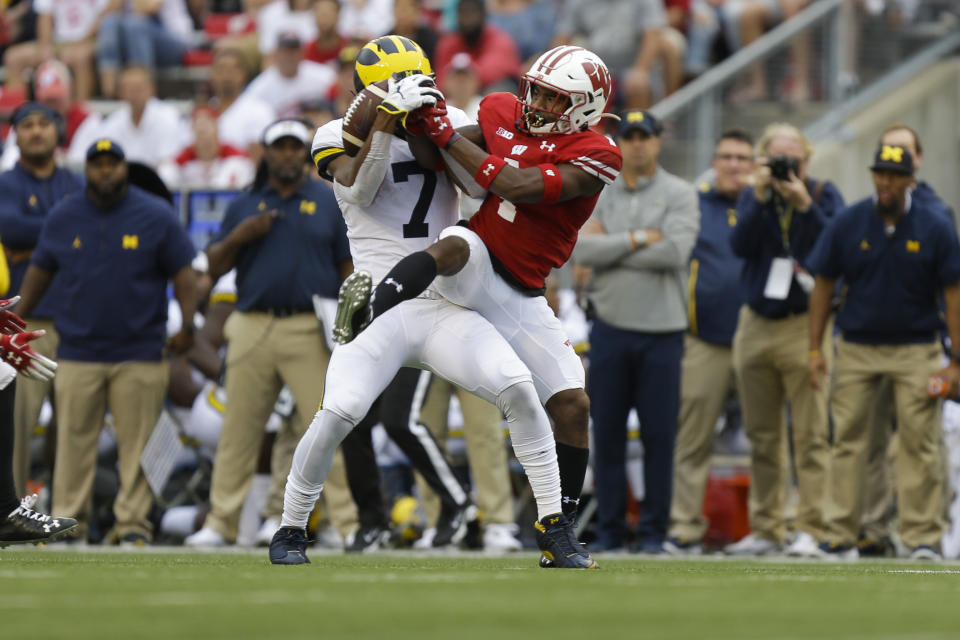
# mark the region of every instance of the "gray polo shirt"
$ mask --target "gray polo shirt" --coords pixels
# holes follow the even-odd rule
[[[619,328],[647,332],[664,332],[685,330],[688,325],[686,302],[689,257],[698,237],[700,216],[697,195],[692,185],[658,167],[652,178],[640,178],[636,189],[627,189],[621,174],[614,183],[603,190],[591,218],[603,224],[606,234],[579,236],[573,255],[575,263],[593,267],[593,275],[588,288],[588,295],[600,320]],[[631,250],[629,232],[655,228],[663,233],[664,238],[656,244]]]

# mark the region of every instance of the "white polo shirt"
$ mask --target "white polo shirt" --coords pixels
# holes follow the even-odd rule
[[[79,164],[84,163],[87,147],[99,138],[109,138],[116,141],[123,147],[127,160],[144,163],[155,169],[162,161],[175,157],[189,142],[190,127],[176,108],[156,98],[151,98],[148,102],[138,127],[133,124],[131,105],[125,104],[94,126],[78,129],[68,153],[68,162]]]
[[[273,105],[279,118],[295,116],[299,111],[300,104],[329,98],[330,91],[336,82],[336,72],[326,65],[304,60],[299,63],[297,75],[292,78],[283,77],[274,65],[257,76],[244,91],[242,97],[253,97]]]
[[[254,97],[243,94],[218,116],[218,136],[221,143],[230,145],[244,151],[252,144],[260,141],[264,130],[268,125],[277,119],[277,113],[269,103]]]

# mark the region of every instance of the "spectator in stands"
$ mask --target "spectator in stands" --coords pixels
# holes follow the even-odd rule
[[[88,148],[86,168],[86,190],[73,193],[50,210],[22,286],[20,310],[31,316],[57,273],[61,274],[63,287],[54,322],[60,338],[56,393],[58,416],[58,444],[53,483],[53,510],[85,521],[94,477],[98,437],[108,408],[113,414],[119,453],[120,489],[114,504],[116,537],[123,542],[138,545],[148,544],[153,531],[148,516],[152,500],[151,491],[140,465],[140,454],[163,408],[168,372],[162,356],[165,347],[175,353],[183,352],[192,344],[192,323],[186,321],[179,333],[165,340],[166,286],[171,278],[183,318],[193,318],[196,305],[195,275],[190,263],[196,253],[171,204],[127,183],[127,166],[123,150],[115,141],[100,139]]]
[[[689,328],[684,343],[680,408],[674,467],[674,492],[671,510],[669,539],[665,545],[667,552],[677,555],[698,554],[702,551],[701,540],[708,526],[703,514],[704,495],[710,471],[716,423],[734,386],[734,376],[731,347],[739,313],[744,297],[740,282],[742,260],[733,253],[729,238],[737,222],[736,204],[739,194],[747,185],[754,170],[752,137],[743,129],[731,129],[724,132],[716,143],[711,166],[715,173],[713,184],[705,182],[699,188],[700,232],[691,257],[688,306]]]
[[[269,126],[264,135],[265,152],[255,184],[231,203],[215,241],[207,248],[211,277],[216,278],[236,266],[238,291],[237,305],[224,330],[229,342],[226,360],[226,389],[228,402],[211,485],[211,511],[202,529],[186,540],[191,546],[220,546],[235,539],[240,510],[254,473],[264,426],[283,384],[289,385],[299,409],[295,429],[301,435],[320,401],[322,378],[330,353],[313,310],[312,295],[335,299],[341,280],[352,271],[345,226],[330,187],[307,179],[304,160],[312,140],[312,132],[302,121],[281,120]]]
[[[10,297],[18,294],[48,212],[63,198],[83,188],[82,178],[73,172],[56,166],[55,154],[58,134],[57,113],[44,104],[35,102],[23,105],[15,112],[12,119],[19,159],[13,168],[0,174],[0,237],[6,265],[9,270],[9,287],[3,295]],[[53,384],[23,377],[17,384],[14,412],[15,437],[14,462],[14,481],[20,495],[25,493],[29,470],[29,446],[44,400],[52,391]],[[32,346],[38,353],[51,359],[55,357],[58,336],[52,322],[58,307],[61,280],[56,279],[48,295],[40,301],[30,316],[25,318],[31,330],[45,329],[46,335],[32,342]]]
[[[557,9],[558,5],[554,0],[493,0],[489,5],[489,22],[508,33],[517,45],[523,68],[528,68],[541,53],[549,49],[554,38],[558,13]]]
[[[650,112],[630,111],[622,115],[616,141],[623,154],[623,169],[613,185],[601,193],[591,220],[583,227],[572,257],[578,263],[595,269],[587,294],[595,313],[592,331],[588,390],[593,421],[594,465],[598,519],[597,538],[592,549],[619,549],[626,543],[626,459],[627,417],[631,409],[636,409],[642,426],[640,435],[643,446],[645,495],[637,532],[640,551],[660,554],[667,532],[672,491],[674,447],[679,409],[681,364],[684,334],[687,327],[687,265],[698,234],[700,213],[693,186],[663,170],[658,163],[662,127]]]
[[[809,179],[806,173],[812,146],[796,127],[781,122],[768,125],[756,147],[757,163],[751,188],[743,191],[737,203],[737,223],[730,238],[734,253],[745,260],[741,278],[747,303],[741,309],[733,344],[733,357],[746,434],[751,444],[750,522],[752,533],[724,550],[735,555],[764,555],[778,551],[786,538],[784,478],[789,474],[784,417],[784,403],[788,401],[792,418],[792,440],[799,501],[796,520],[797,535],[787,551],[792,555],[814,555],[823,534],[823,516],[828,458],[827,389],[813,390],[806,381],[809,274],[807,270],[808,257],[822,229],[843,207],[843,198],[832,182]]]
[[[499,28],[487,22],[486,11],[484,0],[460,0],[457,9],[457,31],[443,36],[437,44],[434,62],[434,68],[437,74],[442,76],[457,53],[468,53],[477,68],[482,90],[486,92],[497,90],[514,90],[521,71],[521,62],[516,45],[508,34]]]
[[[63,63],[57,60],[49,60],[38,67],[33,75],[35,100],[51,108],[58,115],[58,138],[57,147],[58,153],[65,153],[69,147],[74,136],[81,126],[92,127],[101,121],[100,115],[89,110],[85,103],[75,100],[71,96],[71,83],[69,71]],[[7,170],[13,168],[19,158],[20,152],[19,147],[16,143],[16,133],[13,129],[7,138],[0,164],[0,168]]]
[[[465,53],[460,53],[455,55],[441,76],[439,85],[445,97],[447,103],[462,109],[471,119],[476,120],[481,98],[479,91],[480,83],[477,66],[473,62],[469,55]]]
[[[6,70],[7,88],[23,90],[27,80],[25,72],[58,56],[71,69],[76,80],[76,97],[81,100],[89,99],[93,92],[95,80],[93,61],[96,34],[103,13],[109,4],[100,0],[82,0],[68,3],[51,0],[35,0],[33,5],[37,15],[37,40],[12,46],[4,52],[4,66]]]
[[[304,54],[304,59],[308,61],[327,64],[335,67],[340,52],[349,42],[337,29],[340,12],[340,5],[339,0],[315,0],[313,7],[313,15],[316,28],[316,33],[313,40],[307,44]]]
[[[168,160],[160,164],[158,173],[170,189],[213,189],[220,190],[244,188],[252,182],[255,172],[255,166],[245,152],[229,145],[221,144],[218,138],[217,113],[209,107],[200,107],[194,111],[192,125],[194,139],[193,144],[183,150],[176,158]]]
[[[273,64],[254,78],[243,93],[243,97],[253,97],[272,105],[280,117],[295,116],[301,103],[330,98],[336,84],[336,73],[326,65],[303,60],[300,38],[294,33],[288,31],[279,37]]]
[[[420,45],[428,59],[433,60],[438,38],[436,32],[424,22],[422,11],[422,0],[394,0],[394,23],[391,33],[408,38]]]
[[[462,426],[474,495],[481,515],[483,548],[488,551],[515,551],[523,548],[516,536],[520,530],[515,521],[502,414],[497,407],[437,376],[431,376],[429,391],[425,400],[420,417],[444,450],[449,436],[448,420],[451,397],[457,397],[463,421]],[[441,509],[436,495],[417,473],[418,488],[427,523],[436,523],[441,517]],[[437,530],[432,526],[423,532],[423,546],[428,546]]]
[[[267,69],[272,64],[274,55],[278,47],[281,36],[292,34],[302,43],[314,40],[317,36],[317,27],[314,17],[311,0],[274,0],[260,8],[257,14],[257,29],[259,49],[261,56],[261,69]]]
[[[249,79],[249,68],[244,55],[239,50],[223,48],[215,51],[210,80],[212,92],[211,105],[218,110],[218,136],[221,142],[243,150],[257,162],[262,152],[260,145],[264,128],[276,119],[276,112],[269,102],[243,93]]]
[[[684,17],[686,40],[686,50],[684,62],[685,73],[691,76],[696,76],[707,70],[713,62],[713,54],[717,38],[721,31],[723,0],[692,0]],[[668,22],[674,27],[677,10],[668,4],[667,8]]]
[[[97,38],[98,64],[101,94],[107,98],[114,98],[117,94],[118,75],[123,67],[134,65],[152,69],[179,65],[193,39],[193,26],[184,0],[134,0],[129,10],[115,10],[102,17]]]
[[[154,168],[163,161],[173,157],[185,146],[188,129],[176,108],[156,97],[156,87],[150,70],[141,66],[132,66],[124,70],[119,79],[119,95],[124,104],[98,124],[82,128],[83,135],[77,134],[68,153],[68,159],[78,164],[84,156],[84,145],[88,145],[99,136],[117,140],[123,140],[127,160],[142,163]]]
[[[342,0],[339,27],[339,32],[351,41],[361,43],[389,33],[393,23],[393,0]]]
[[[876,194],[845,209],[821,235],[808,261],[817,281],[810,299],[808,376],[811,387],[824,389],[827,370],[823,344],[829,345],[828,318],[837,280],[843,278],[846,299],[837,316],[836,367],[832,403],[835,431],[830,457],[829,509],[825,521],[826,538],[819,550],[828,558],[858,559],[857,542],[862,512],[867,453],[871,430],[879,425],[866,421],[881,378],[892,378],[895,396],[899,444],[897,455],[897,491],[901,540],[914,560],[941,560],[940,547],[943,530],[944,469],[940,396],[927,390],[929,376],[936,376],[945,387],[943,396],[956,397],[960,380],[960,351],[952,347],[948,366],[942,368],[943,352],[938,334],[945,328],[938,306],[941,295],[945,300],[946,327],[953,346],[960,344],[960,248],[954,228],[938,208],[929,208],[909,194],[914,181],[913,156],[902,146],[883,145],[878,148],[871,168]]]
[[[560,16],[553,45],[574,44],[581,45],[600,56],[614,75],[619,86],[617,100],[626,107],[646,108],[653,102],[651,73],[656,62],[661,62],[664,68],[663,89],[667,95],[678,89],[682,81],[682,53],[672,40],[664,37],[666,21],[662,0],[569,0]]]
[[[727,37],[733,51],[745,46],[762,36],[769,27],[793,17],[806,7],[810,0],[727,0],[721,8],[723,24],[728,28]],[[802,102],[810,99],[810,82],[812,46],[808,35],[799,35],[791,41],[791,53],[794,72],[785,97],[791,102]],[[763,62],[751,67],[747,85],[735,93],[731,100],[741,102],[768,99],[770,91]]]
[[[215,52],[221,48],[234,50],[240,52],[243,56],[249,69],[253,71],[258,71],[262,68],[258,34],[256,30],[258,13],[260,9],[275,0],[241,0],[243,14],[239,16],[232,16],[227,23],[226,27],[220,29],[219,36],[213,41],[213,48]]]

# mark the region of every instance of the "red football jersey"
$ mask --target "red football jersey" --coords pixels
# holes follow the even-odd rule
[[[469,228],[480,236],[490,251],[519,283],[531,289],[541,289],[551,270],[564,264],[572,253],[580,228],[590,216],[600,193],[553,204],[533,203],[511,204],[490,191],[479,210],[469,221]],[[623,163],[619,148],[605,136],[592,131],[568,134],[531,135],[519,130],[516,123],[518,116],[516,96],[510,93],[489,94],[481,103],[478,118],[488,153],[504,158],[511,165],[524,168],[545,164],[572,164],[610,185],[616,178]]]

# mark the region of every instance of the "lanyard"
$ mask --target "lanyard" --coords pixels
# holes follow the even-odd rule
[[[787,253],[791,254],[790,245],[789,232],[792,220],[793,208],[792,204],[785,207],[780,203],[775,204],[783,245]]]

